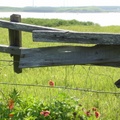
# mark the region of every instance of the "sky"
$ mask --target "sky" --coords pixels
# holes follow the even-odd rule
[[[120,0],[0,0],[0,6],[7,6],[18,7],[33,6],[56,6],[54,7],[59,6],[57,7],[66,6],[120,6]]]

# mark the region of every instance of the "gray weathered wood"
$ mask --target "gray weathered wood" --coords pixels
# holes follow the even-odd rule
[[[17,30],[15,30],[9,29],[9,36],[10,46],[17,46],[21,47],[22,45],[22,36],[21,31]],[[16,14],[14,14],[10,16],[10,21],[12,22],[13,21],[19,23],[17,22],[21,22],[21,16]]]
[[[19,47],[10,46],[4,45],[0,45],[0,52],[5,53],[13,54],[14,55],[21,55],[21,48]]]
[[[120,50],[120,46],[111,46],[103,45],[105,46],[99,45],[97,45],[92,47],[74,46],[64,46],[54,47],[42,48],[38,48],[22,50],[21,53],[25,57],[21,57],[20,62],[20,68],[38,67],[47,66],[51,66],[68,65],[83,65],[88,64],[110,66],[115,66],[120,67]],[[118,64],[119,66],[117,66]]]
[[[39,30],[34,30],[33,33],[33,41],[42,42],[57,42],[72,43],[79,43],[83,44],[81,43],[88,44],[111,44],[120,45],[120,34],[104,33],[89,33],[77,32],[67,31],[69,32],[59,31],[51,31],[43,30],[45,31]]]
[[[9,29],[9,36],[10,46],[14,46],[21,47],[22,45],[22,36],[21,31],[17,30],[15,30]],[[13,63],[14,71],[17,73],[21,73],[22,71],[23,70],[18,67],[19,65],[20,55],[13,55]],[[21,22],[21,16],[17,14],[12,14],[10,17],[10,21],[13,22]]]
[[[31,32],[34,30],[47,30],[60,31],[64,31],[66,30],[52,28],[51,27],[47,27],[34,25],[22,23],[11,22],[3,20],[0,20],[0,27],[7,28],[9,29],[22,31]]]

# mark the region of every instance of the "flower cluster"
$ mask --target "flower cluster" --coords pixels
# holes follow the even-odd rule
[[[91,110],[86,111],[85,109],[85,113],[87,117],[95,116],[97,118],[101,117],[100,116],[100,114],[97,110],[97,108],[93,107],[92,110]]]
[[[14,106],[14,100],[10,99],[9,101],[8,99],[8,107],[10,111],[11,112],[13,110]],[[11,118],[15,115],[13,113],[10,113],[9,116]]]
[[[46,110],[41,112],[40,113],[40,114],[46,117],[47,116],[49,116],[50,112],[51,111]]]
[[[67,94],[59,93],[57,98],[51,101],[50,100],[51,104],[49,104],[46,102],[40,102],[39,100],[37,101],[32,97],[33,98],[29,98],[29,96],[26,98],[22,99],[18,93],[18,92],[14,90],[12,94],[8,97],[10,98],[7,102],[7,104],[1,104],[0,109],[3,111],[0,111],[0,119],[2,119],[3,118],[12,120],[12,119],[16,120],[21,119],[26,119],[28,118],[38,120],[56,120],[65,118],[63,119],[66,120],[74,120],[78,119],[83,120],[95,120],[100,118],[100,113],[99,113],[97,108],[93,107],[92,109],[88,110],[85,109],[82,104],[79,103],[79,100],[73,97],[69,97]],[[54,87],[55,86],[54,81],[50,80],[48,83],[50,87]],[[61,98],[62,95],[62,100]],[[6,109],[3,109],[4,108]]]

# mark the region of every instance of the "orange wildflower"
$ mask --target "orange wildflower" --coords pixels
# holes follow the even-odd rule
[[[40,114],[46,117],[47,116],[49,116],[50,112],[51,111],[46,111],[48,110],[40,112]]]
[[[8,106],[11,111],[14,107],[14,101],[13,100],[9,100],[8,102]]]
[[[10,117],[12,118],[14,115],[15,114],[10,113],[9,116]]]
[[[54,85],[54,83],[51,79],[49,82],[49,85],[53,87]]]
[[[97,111],[97,108],[93,107],[92,110],[93,111]]]
[[[95,114],[96,118],[99,118],[100,117],[100,113],[96,111],[95,110]]]
[[[91,115],[90,111],[88,111],[84,113],[89,117],[91,116]]]

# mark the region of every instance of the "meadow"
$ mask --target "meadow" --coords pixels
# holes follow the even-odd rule
[[[51,105],[52,101],[58,98],[62,99],[62,96],[73,97],[78,100],[80,104],[88,110],[93,107],[97,108],[101,114],[99,120],[120,120],[120,94],[114,94],[116,93],[120,93],[120,91],[114,84],[120,77],[120,68],[110,67],[99,66],[85,65],[67,66],[51,67],[33,68],[29,68],[23,69],[23,73],[19,74],[14,73],[12,64],[13,63],[9,61],[13,58],[8,54],[0,53],[0,101],[7,100],[9,96],[14,89],[20,93],[21,97],[27,100],[32,102],[32,100],[28,98],[32,96],[32,97],[41,101],[45,101],[47,103]],[[116,33],[120,33],[120,26],[110,26],[102,27],[98,25],[91,22],[79,22],[75,20],[70,21],[60,20],[54,19],[56,20],[44,19],[34,19],[28,18],[21,21],[30,24],[41,25],[63,29],[68,30],[72,30],[82,32],[103,32]],[[61,45],[68,45],[64,43],[57,44],[59,43],[33,43],[31,33],[23,32],[22,33],[23,45],[21,46],[28,48],[39,47],[43,47]],[[8,29],[0,28],[0,44],[9,45]],[[49,87],[49,82],[51,79],[54,83],[54,87]],[[70,120],[66,118],[61,120]],[[28,120],[34,120],[33,118]],[[74,44],[69,44],[70,46]],[[76,89],[81,88],[83,89]],[[27,120],[29,119],[24,119]]]

